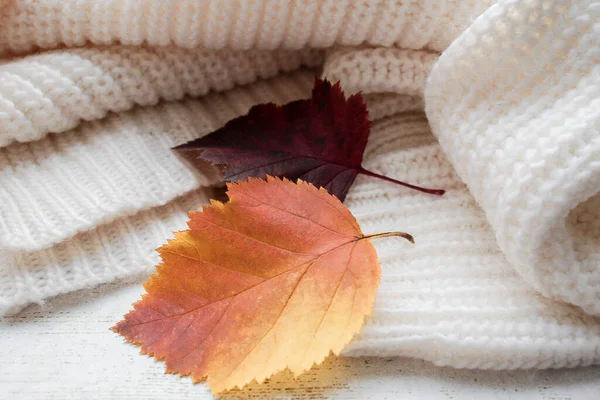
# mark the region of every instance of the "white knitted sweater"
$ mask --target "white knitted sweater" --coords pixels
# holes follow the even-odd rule
[[[600,119],[600,3],[583,0],[569,2],[468,0],[343,0],[205,0],[0,0],[0,277],[0,312],[5,315],[51,296],[151,271],[157,262],[156,248],[185,224],[187,211],[200,208],[212,194],[206,187],[219,180],[214,170],[198,173],[181,161],[169,148],[214,130],[259,102],[284,102],[308,96],[315,73],[341,83],[347,92],[363,91],[374,125],[365,156],[365,168],[399,179],[448,191],[442,198],[429,196],[366,177],[359,177],[345,201],[367,233],[399,229],[413,233],[418,243],[413,247],[392,239],[375,242],[384,270],[372,317],[345,351],[347,355],[402,355],[422,358],[440,365],[474,368],[562,367],[600,363]]]

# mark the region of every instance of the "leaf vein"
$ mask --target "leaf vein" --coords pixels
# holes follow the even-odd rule
[[[198,258],[196,258],[186,255],[170,250],[162,250],[163,253],[168,253],[180,256],[196,262],[209,264],[217,267],[225,269],[245,275],[249,276],[256,277],[263,279],[267,279],[265,277],[247,272],[240,271],[230,267],[218,264]]]
[[[313,260],[313,263],[307,267],[298,280],[292,289],[282,308],[272,324],[265,334],[261,337],[253,347],[249,350],[238,364],[230,370],[232,374],[250,355],[262,342],[264,339],[272,330],[276,325],[279,319],[285,310],[289,302],[295,291],[305,276],[308,271],[315,262],[317,260]]]
[[[128,325],[131,326],[135,326],[147,324],[161,321],[167,319],[176,317],[187,314],[208,306],[215,303],[231,298],[235,297],[249,290],[262,284],[270,281],[270,280],[289,272],[304,265],[317,260],[319,258],[328,253],[324,253],[324,254],[320,256],[297,265],[290,268],[278,274],[273,276],[268,279],[251,286],[232,295],[217,299],[211,302],[190,310],[181,313],[165,316],[161,313],[165,317],[150,321],[146,321]],[[332,251],[336,249],[332,249]]]
[[[238,176],[246,172],[257,169],[266,167],[274,164],[281,163],[295,159],[302,157],[301,155],[295,155],[295,156],[284,159],[279,160],[272,162],[260,165],[254,166],[245,170],[241,171],[229,176],[225,179],[230,180],[231,180],[231,178]]]
[[[219,224],[215,222],[208,219],[202,218],[202,213],[197,213],[198,217],[197,218],[201,220],[212,224],[222,229],[236,234],[252,240],[265,245],[272,247],[276,249],[285,251],[290,253],[307,256],[311,256],[316,257],[316,254],[303,253],[280,247],[271,243],[258,239],[243,233]]]
[[[331,307],[338,292],[342,282],[349,270],[349,266],[352,259],[352,255],[355,249],[358,242],[354,242],[354,245],[350,251],[348,259],[345,270],[336,286],[336,288],[326,309],[319,323],[306,347],[303,355],[301,359],[303,361],[319,330]]]
[[[340,236],[345,237],[349,237],[349,236],[334,230],[318,222],[306,217],[275,206],[267,203],[261,200],[247,194],[247,193],[241,191],[239,192],[254,200],[259,202],[264,205],[280,211],[297,217],[306,220],[322,227]],[[316,195],[315,198],[319,198]]]

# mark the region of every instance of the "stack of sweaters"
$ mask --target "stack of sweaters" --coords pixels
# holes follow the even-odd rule
[[[315,74],[341,83],[347,94],[363,91],[373,125],[364,165],[369,170],[423,186],[447,189],[443,197],[430,196],[368,177],[359,177],[345,201],[366,233],[400,230],[412,233],[418,242],[413,247],[393,238],[374,242],[384,270],[372,317],[343,353],[347,355],[411,356],[454,367],[479,368],[543,368],[600,364],[600,3],[594,1],[484,0],[0,0],[0,314],[8,315],[53,296],[123,278],[143,279],[158,263],[156,248],[185,226],[188,211],[199,209],[213,195],[210,187],[220,179],[216,171],[196,172],[169,149],[212,131],[257,103],[289,101],[309,97]]]

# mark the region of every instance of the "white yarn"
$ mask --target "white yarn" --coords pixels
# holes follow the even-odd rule
[[[333,82],[342,81],[344,91],[351,93],[357,92],[368,93],[394,92],[406,95],[422,97],[428,75],[433,65],[437,60],[439,54],[426,51],[419,51],[391,48],[380,48],[355,50],[355,48],[337,48],[328,53],[324,67],[323,75]]]
[[[582,1],[558,2],[503,0],[483,14],[443,55],[431,73],[427,88],[427,113],[435,133],[457,171],[484,210],[508,259],[528,282],[544,295],[580,306],[588,313],[600,315],[600,128],[600,2]]]
[[[275,48],[298,49],[305,47],[324,48],[335,44],[354,45],[365,42],[373,45],[396,46],[412,49],[427,48],[438,51],[445,49],[455,37],[459,35],[470,22],[492,4],[494,0],[304,0],[300,1],[286,0],[181,0],[171,1],[149,0],[10,0],[0,11],[0,54],[7,52],[21,53],[30,52],[37,48],[48,49],[64,45],[75,48],[90,43],[97,45],[120,43],[124,45],[140,45],[145,43],[155,46],[174,45],[185,48],[204,47],[214,49],[227,48],[241,50],[252,48],[271,49]]]
[[[305,66],[321,65],[322,59],[320,52],[309,49],[297,52],[253,50],[245,52],[237,52],[226,50],[208,52],[202,49],[156,48],[136,48],[113,46],[97,48],[53,51],[0,65],[0,148],[16,140],[22,142],[37,140],[50,132],[63,132],[77,126],[81,120],[95,120],[103,117],[109,112],[122,112],[136,106],[154,106],[161,100],[171,101],[180,99],[187,95],[196,97],[204,95],[211,91],[222,91],[253,82],[260,78],[264,79]]]
[[[442,187],[448,190],[444,197],[427,196],[377,180],[359,176],[345,201],[366,234],[402,230],[414,234],[416,243],[411,245],[399,239],[373,240],[381,262],[382,280],[377,293],[372,317],[344,351],[343,355],[360,356],[405,356],[421,358],[442,366],[465,368],[498,369],[568,367],[600,363],[600,318],[586,315],[578,308],[545,298],[530,287],[507,261],[497,244],[492,229],[467,188],[454,172],[443,151],[430,134],[426,120],[421,113],[393,115],[374,124],[365,156],[365,167],[380,173],[430,187]]]
[[[23,250],[32,251],[46,248],[96,226],[145,209],[162,205],[192,190],[215,183],[220,179],[213,168],[207,168],[203,175],[191,169],[170,148],[215,130],[229,120],[245,113],[254,104],[272,101],[283,103],[309,95],[314,79],[314,73],[305,71],[289,77],[278,77],[268,84],[263,82],[251,87],[239,87],[222,94],[211,94],[200,100],[192,100],[181,103],[166,103],[150,108],[140,108],[114,115],[107,119],[83,124],[76,129],[27,144],[17,144],[0,149],[0,246],[6,250]]]
[[[172,236],[172,232],[186,228],[187,212],[198,209],[209,200],[210,190],[204,190],[191,193],[164,206],[145,211],[128,218],[123,218],[110,224],[102,225],[91,231],[81,234],[50,249],[27,253],[0,253],[0,315],[13,314],[19,311],[26,305],[34,302],[38,303],[52,296],[94,286],[98,284],[151,272],[160,259],[155,249],[164,243],[165,239]]]

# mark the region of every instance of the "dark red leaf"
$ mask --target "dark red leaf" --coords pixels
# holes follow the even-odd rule
[[[224,181],[237,181],[252,177],[264,178],[268,175],[287,178],[292,180],[301,179],[319,187],[323,187],[343,201],[350,187],[359,173],[379,178],[429,193],[441,195],[445,191],[425,189],[373,173],[362,168],[363,153],[367,143],[370,131],[367,109],[361,94],[355,94],[346,99],[338,83],[332,86],[328,81],[317,79],[310,99],[294,101],[282,106],[271,103],[254,106],[247,115],[231,120],[222,128],[206,136],[174,148],[194,164],[201,166],[200,159],[227,166]]]

